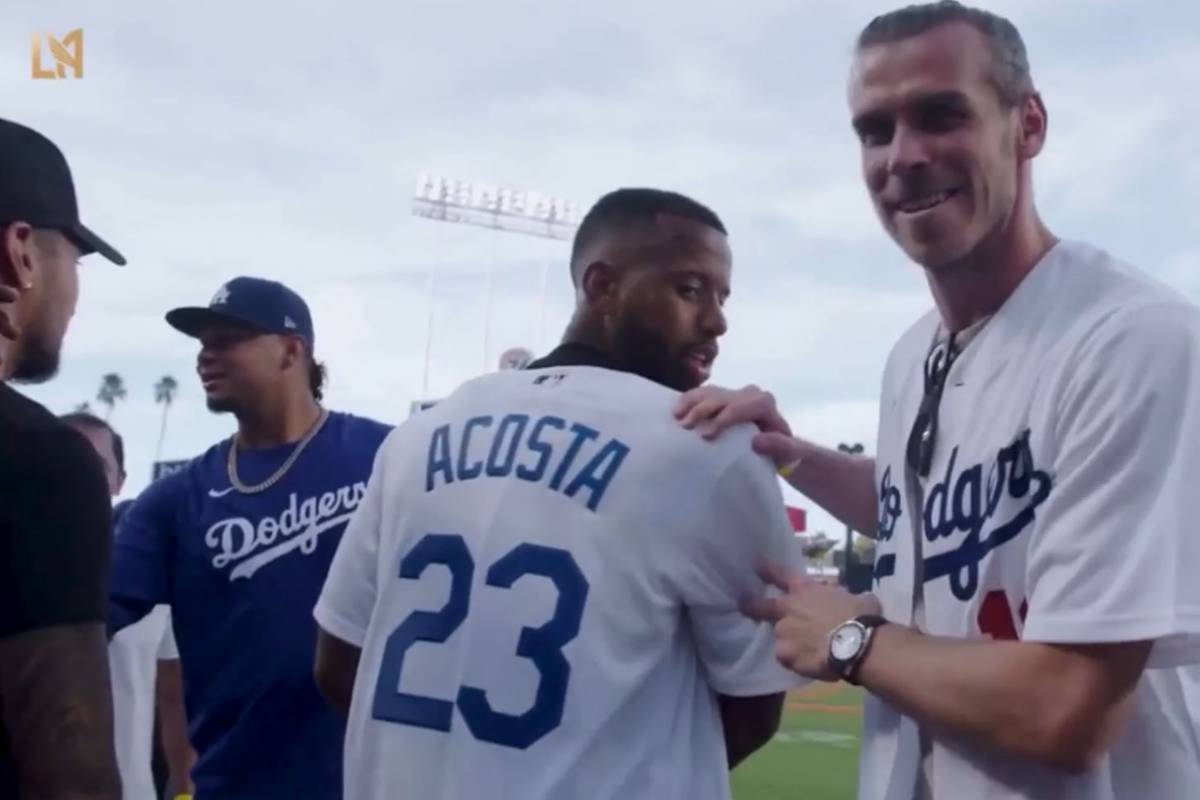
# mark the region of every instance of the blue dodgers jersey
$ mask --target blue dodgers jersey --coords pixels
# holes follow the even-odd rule
[[[313,679],[316,627],[311,614],[347,521],[363,498],[377,450],[391,427],[347,414],[332,413],[285,477],[261,494],[243,494],[231,488],[227,472],[228,440],[215,446],[180,471],[151,484],[123,517],[115,545],[110,628],[118,629],[132,623],[158,603],[169,603],[182,666],[190,737],[198,757],[192,774],[198,799],[340,798],[344,724],[318,693]],[[289,457],[294,445],[238,454],[238,475],[251,486],[266,479]]]

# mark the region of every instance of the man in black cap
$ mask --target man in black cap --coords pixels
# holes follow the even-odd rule
[[[62,342],[78,296],[77,261],[94,251],[121,265],[125,258],[80,223],[73,184],[65,157],[50,140],[26,127],[0,119],[0,290],[0,408],[0,798],[79,798],[115,800],[121,795],[113,744],[113,727],[104,621],[110,549],[110,510],[107,486],[99,460],[86,440],[39,405],[7,386],[8,381],[36,382],[49,379],[57,370]]]
[[[324,368],[314,358],[315,337],[309,309],[299,295],[281,283],[241,276],[220,287],[207,307],[177,308],[166,315],[170,325],[201,342],[197,369],[210,410],[234,414],[238,431],[175,473],[152,484],[123,516],[116,538],[110,626],[114,631],[136,621],[158,604],[170,604],[183,674],[190,738],[198,756],[192,775],[197,800],[333,799],[341,796],[342,719],[321,700],[311,675],[317,630],[311,614],[345,525],[365,493],[376,450],[391,429],[381,423],[321,408]]]

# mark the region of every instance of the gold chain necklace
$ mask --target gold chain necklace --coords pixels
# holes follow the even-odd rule
[[[231,438],[227,460],[227,472],[232,488],[243,494],[254,494],[263,492],[271,487],[284,477],[323,425],[329,415],[328,410],[322,409],[321,415],[304,437],[296,446],[283,464],[270,476],[264,481],[256,485],[251,486],[243,483],[238,476],[236,462],[237,442],[238,434],[234,434]]]

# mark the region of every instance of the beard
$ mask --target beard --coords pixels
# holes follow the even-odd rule
[[[219,397],[206,397],[206,405],[209,411],[216,413],[235,413],[239,410],[240,406],[233,397],[221,396]]]
[[[674,352],[664,338],[652,328],[633,317],[621,320],[615,332],[616,350],[622,364],[627,370],[667,387],[681,392],[695,388],[696,382],[681,353]]]
[[[56,375],[60,367],[61,342],[50,343],[32,333],[22,341],[22,347],[11,376],[14,381],[24,383],[39,383],[47,381]]]

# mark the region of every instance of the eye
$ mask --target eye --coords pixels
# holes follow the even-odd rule
[[[867,148],[885,146],[890,143],[893,135],[893,125],[885,120],[864,120],[855,126],[861,145]]]
[[[915,121],[920,129],[931,132],[945,132],[953,130],[963,125],[969,117],[965,111],[956,107],[945,105],[934,105],[921,110]]]
[[[677,290],[682,298],[689,300],[696,300],[700,298],[704,288],[696,282],[687,282],[678,285]]]

